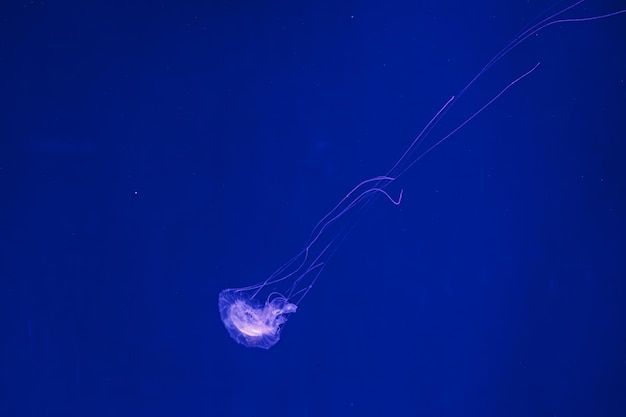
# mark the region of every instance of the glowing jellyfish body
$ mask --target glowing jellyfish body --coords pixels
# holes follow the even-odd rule
[[[401,204],[402,190],[398,190],[398,197],[394,198],[387,190],[389,186],[429,152],[455,134],[495,101],[511,87],[533,72],[538,67],[539,63],[509,83],[486,103],[448,133],[427,143],[424,142],[431,130],[468,89],[490,68],[518,45],[536,33],[550,26],[561,23],[587,22],[626,13],[622,10],[598,16],[575,18],[562,18],[561,15],[584,2],[580,0],[544,18],[540,18],[523,30],[504,48],[487,63],[456,96],[451,97],[427,124],[386,174],[363,181],[357,185],[326,215],[314,226],[309,239],[301,251],[264,281],[247,287],[227,289],[220,292],[218,303],[221,318],[231,337],[244,346],[268,349],[279,341],[281,330],[289,315],[297,311],[297,307],[313,286],[330,258],[363,213],[376,196],[383,196],[396,205]]]
[[[280,337],[280,327],[287,319],[287,314],[296,312],[297,306],[291,303],[284,297],[276,297],[261,304],[254,300],[245,298],[245,293],[235,290],[223,290],[219,298],[219,307],[221,318],[227,330],[233,339],[242,344],[251,347],[268,348],[277,343]]]

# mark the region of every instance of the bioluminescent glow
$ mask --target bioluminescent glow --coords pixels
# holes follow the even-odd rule
[[[365,209],[377,197],[381,196],[398,206],[402,199],[402,190],[393,195],[387,188],[425,156],[460,130],[492,104],[508,90],[527,77],[539,67],[539,62],[519,75],[456,127],[440,138],[430,138],[428,146],[424,141],[450,108],[495,64],[530,37],[555,24],[578,23],[599,20],[626,13],[625,9],[601,15],[584,17],[563,17],[585,1],[580,0],[544,18],[540,17],[524,29],[486,64],[456,95],[451,97],[432,118],[385,174],[362,181],[349,192],[316,224],[303,248],[292,258],[262,282],[241,288],[226,289],[220,292],[218,306],[223,323],[232,338],[244,346],[268,349],[279,341],[281,330],[290,315],[296,312],[298,307],[314,285],[337,248],[343,241]]]

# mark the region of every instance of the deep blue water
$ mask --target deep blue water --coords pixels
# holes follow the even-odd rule
[[[436,141],[538,61],[542,64],[466,127],[419,162],[389,190],[395,195],[403,188],[405,197],[399,208],[381,199],[372,205],[329,262],[318,281],[282,330],[281,341],[270,350],[249,349],[235,343],[223,328],[216,306],[221,289],[258,283],[301,249],[314,224],[359,181],[385,172],[435,112],[528,23],[550,6],[550,1],[263,1],[49,2],[36,1],[0,3],[0,417],[17,416],[625,416],[626,407],[626,15],[589,23],[555,25],[509,53],[458,101],[427,140]],[[589,16],[626,8],[624,1],[589,1],[566,16]]]

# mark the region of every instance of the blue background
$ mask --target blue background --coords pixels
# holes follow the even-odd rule
[[[431,140],[450,130],[513,79],[540,61],[540,67],[468,126],[421,161],[399,181],[406,197],[399,208],[380,200],[353,231],[282,332],[282,340],[269,351],[247,349],[230,339],[218,317],[218,291],[261,281],[300,249],[312,226],[358,181],[385,172],[429,118],[526,24],[550,5],[547,1],[336,1],[262,2],[258,1],[2,2],[0,9],[0,321],[0,416],[626,416],[626,166],[626,14],[598,22],[552,26],[513,51],[473,87],[446,116]],[[568,16],[589,16],[626,7],[624,2],[590,1]]]

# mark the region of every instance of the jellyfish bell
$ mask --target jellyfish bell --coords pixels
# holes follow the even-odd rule
[[[297,305],[289,302],[285,297],[277,293],[273,293],[263,304],[248,296],[248,292],[240,289],[227,289],[220,292],[219,299],[219,311],[225,327],[233,339],[244,346],[268,349],[279,342],[281,327],[287,320],[288,315],[297,311]]]
[[[304,248],[284,265],[262,282],[248,287],[227,289],[220,292],[218,303],[221,319],[231,337],[244,346],[268,349],[279,341],[282,328],[291,314],[296,312],[299,304],[309,292],[332,256],[377,196],[383,196],[396,206],[402,201],[402,189],[395,199],[389,189],[393,182],[434,149],[454,135],[511,88],[536,70],[539,63],[517,77],[449,132],[439,137],[429,138],[429,134],[453,105],[495,64],[524,41],[546,28],[561,23],[590,22],[626,13],[626,9],[596,16],[577,18],[564,18],[560,16],[584,2],[579,0],[544,18],[540,16],[524,29],[486,64],[458,93],[447,101],[409,145],[386,174],[368,179],[358,184],[347,194],[315,225]]]

